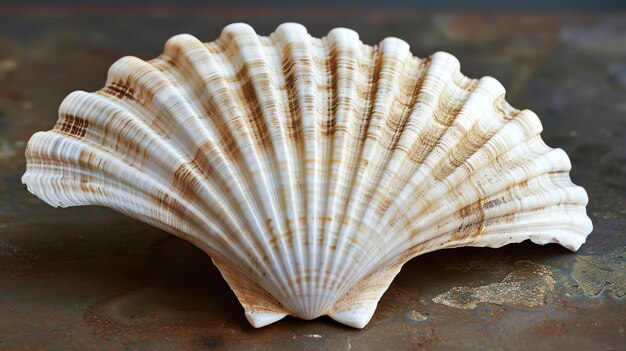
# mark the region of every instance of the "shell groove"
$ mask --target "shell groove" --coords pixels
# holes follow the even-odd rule
[[[178,35],[166,42],[164,54],[150,61],[125,56],[110,68],[105,88],[93,93],[73,92],[61,104],[57,123],[51,131],[35,133],[26,147],[27,169],[22,180],[31,192],[52,206],[99,205],[109,207],[188,240],[209,254],[245,309],[247,319],[257,328],[291,315],[309,320],[325,314],[340,322],[360,329],[368,323],[380,298],[404,263],[417,255],[440,249],[464,246],[497,247],[529,239],[538,244],[557,243],[576,251],[593,228],[586,214],[587,194],[569,180],[570,161],[563,150],[550,148],[540,139],[541,123],[533,111],[513,109],[504,99],[505,89],[494,78],[470,79],[461,74],[458,60],[442,51],[422,60],[412,55],[406,42],[390,37],[373,47],[363,44],[353,30],[336,28],[323,38],[312,38],[300,24],[282,24],[268,37],[259,36],[247,24],[228,25],[217,40],[206,44],[189,35]]]

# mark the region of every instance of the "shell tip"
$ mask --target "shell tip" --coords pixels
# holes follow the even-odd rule
[[[347,40],[352,40],[359,41],[359,34],[355,31],[349,28],[341,27],[336,27],[329,31],[327,35],[328,38],[334,41]]]
[[[338,322],[351,327],[359,329],[363,329],[367,325],[371,319],[375,310],[375,304],[374,308],[365,310],[361,309],[354,311],[345,311],[334,313],[329,314],[329,317]]]
[[[245,32],[256,35],[256,33],[254,29],[249,24],[241,22],[237,22],[228,25],[223,28],[222,33],[220,36],[220,38],[228,37],[229,34],[235,34]]]
[[[288,314],[282,313],[268,312],[264,312],[252,311],[246,310],[245,315],[247,319],[254,328],[260,328],[276,322],[284,318]]]
[[[276,28],[275,32],[287,31],[308,32],[305,26],[299,23],[293,22],[286,22],[281,24]]]
[[[460,62],[458,58],[452,54],[444,51],[437,51],[430,56],[434,60],[439,60],[447,63],[453,66],[457,69],[460,70]]]

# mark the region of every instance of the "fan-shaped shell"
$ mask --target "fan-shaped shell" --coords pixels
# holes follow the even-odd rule
[[[374,47],[362,44],[355,32],[338,27],[322,39],[312,38],[300,24],[283,24],[269,37],[258,36],[250,26],[235,23],[225,28],[218,40],[206,44],[187,34],[170,38],[162,55],[148,62],[125,56],[110,68],[106,87],[94,93],[74,92],[63,101],[55,128],[35,134],[27,145],[27,170],[22,180],[31,192],[53,206],[99,205],[109,207],[186,239],[209,254],[245,308],[247,319],[258,328],[290,314],[308,320],[325,314],[344,324],[360,328],[370,320],[379,299],[406,260],[429,251],[460,246],[500,246],[529,239],[540,244],[557,243],[576,251],[593,228],[586,214],[587,193],[569,181],[570,162],[564,151],[546,146],[539,136],[542,127],[535,113],[513,109],[504,99],[505,90],[494,78],[470,79],[460,73],[458,60],[442,51],[422,60],[412,55],[406,42],[390,37]]]

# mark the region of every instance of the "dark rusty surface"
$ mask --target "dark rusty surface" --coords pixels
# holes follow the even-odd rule
[[[0,6],[0,349],[48,348],[61,349],[270,349],[293,348],[320,349],[625,349],[626,236],[626,14],[603,14],[421,13],[403,11],[297,8],[278,9],[189,7],[175,10],[165,7],[35,8]],[[414,54],[422,57],[442,49],[459,57],[464,74],[473,77],[493,75],[508,88],[508,99],[514,107],[533,109],[542,119],[547,144],[565,149],[573,161],[572,179],[587,189],[590,199],[588,210],[596,228],[577,254],[555,245],[541,246],[525,243],[496,250],[468,248],[436,252],[413,259],[403,269],[384,296],[370,324],[363,330],[350,329],[326,318],[308,322],[290,318],[256,331],[248,324],[235,298],[208,257],[187,242],[103,208],[53,209],[28,193],[19,180],[24,169],[23,149],[32,132],[52,128],[61,99],[75,89],[94,91],[103,85],[109,65],[126,54],[151,59],[160,53],[167,37],[186,31],[205,41],[214,40],[224,25],[236,21],[250,22],[260,34],[267,35],[282,21],[297,21],[305,24],[313,35],[321,36],[337,25],[357,29],[365,43],[374,44],[389,35],[408,40]]]

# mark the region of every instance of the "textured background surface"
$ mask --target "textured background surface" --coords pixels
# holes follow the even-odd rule
[[[30,348],[131,349],[146,348],[173,349],[269,348],[346,349],[383,348],[416,349],[498,348],[519,349],[622,349],[626,347],[626,38],[626,14],[600,14],[426,13],[413,10],[346,9],[188,6],[176,9],[165,6],[24,6],[0,4],[0,349]],[[388,35],[406,39],[415,55],[423,57],[442,49],[460,58],[463,73],[471,77],[494,76],[508,89],[507,99],[514,107],[535,110],[544,124],[543,136],[548,145],[565,149],[573,162],[572,180],[587,189],[590,199],[588,210],[596,228],[585,245],[575,254],[555,245],[541,246],[524,243],[496,250],[469,248],[440,251],[410,260],[383,297],[370,324],[360,332],[324,318],[309,322],[289,318],[257,331],[249,325],[238,302],[209,259],[200,250],[175,237],[103,208],[53,209],[28,193],[20,181],[25,165],[23,150],[31,133],[52,128],[61,99],[74,90],[97,91],[104,83],[109,65],[126,54],[149,60],[161,53],[165,40],[184,31],[208,42],[216,38],[225,24],[244,20],[265,36],[283,21],[300,21],[318,38],[337,25],[356,29],[365,43],[375,44]]]

